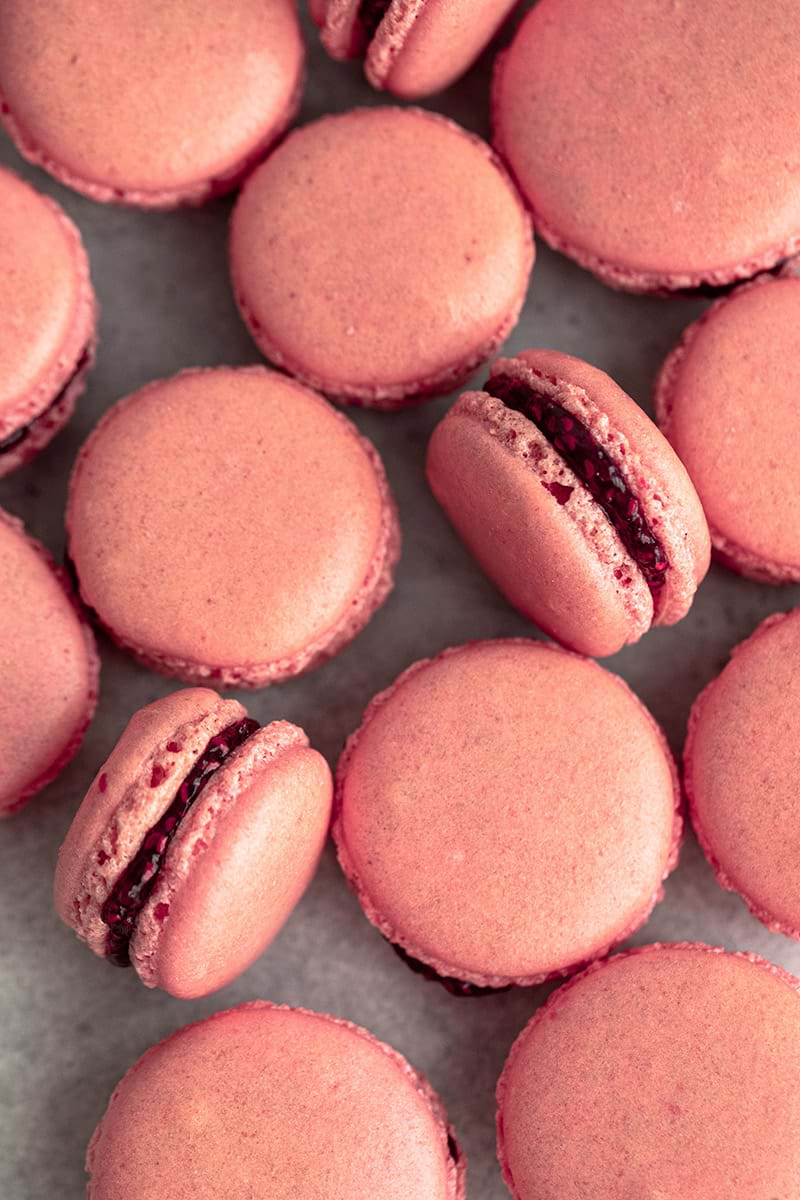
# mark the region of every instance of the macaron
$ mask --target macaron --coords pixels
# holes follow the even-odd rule
[[[55,777],[77,753],[96,706],[99,663],[92,633],[83,619],[65,577],[40,543],[27,536],[21,522],[0,508],[0,818],[9,816]]]
[[[444,117],[424,110],[382,107],[326,116],[292,133],[246,183],[233,214],[230,245],[232,279],[238,305],[256,343],[267,358],[309,384],[342,400],[379,408],[395,408],[455,386],[492,353],[514,326],[524,299],[534,254],[529,220],[511,182],[488,146]]]
[[[740,893],[753,913],[770,929],[800,939],[800,830],[798,826],[798,747],[800,743],[800,679],[796,670],[800,657],[800,609],[768,617],[749,638],[735,648],[727,665],[699,696],[691,712],[684,755],[685,787],[698,840],[724,888]]]
[[[661,370],[656,390],[657,421],[687,468],[705,508],[715,554],[723,564],[744,575],[773,584],[800,582],[800,293],[800,276],[784,273],[778,277],[761,276],[717,302],[689,327]]]
[[[497,1088],[497,1150],[505,1181],[514,1200],[682,1200],[691,1195],[696,1200],[793,1200],[800,1173],[800,982],[778,967],[752,954],[732,954],[699,943],[645,946],[596,965],[552,994],[514,1043]]]
[[[293,0],[228,0],[222,12],[216,0],[175,0],[154,6],[149,0],[129,0],[110,11],[104,0],[5,0],[0,8],[0,117],[22,154],[64,183],[98,201],[159,208],[204,201],[235,186],[287,126],[299,102],[303,74],[304,50]]]
[[[431,489],[461,538],[502,593],[524,615],[565,646],[595,656],[606,656],[637,640],[653,625],[671,625],[685,616],[710,561],[709,534],[700,502],[686,471],[663,435],[636,403],[607,375],[583,361],[555,351],[532,350],[494,362],[483,391],[464,393],[434,431],[428,448],[427,473]]]
[[[546,242],[615,287],[638,292],[658,292],[726,285],[755,274],[800,250],[800,76],[788,47],[796,37],[797,9],[794,0],[773,0],[767,22],[762,7],[751,0],[713,0],[686,4],[676,0],[603,0],[542,0],[524,18],[508,51],[498,59],[493,90],[494,137],[533,213],[536,230]]]
[[[310,0],[311,15],[319,27],[323,44],[334,59],[364,58],[366,78],[376,89],[386,89],[403,98],[415,99],[441,91],[461,76],[473,63],[501,26],[517,0]]]
[[[230,983],[258,957],[281,929],[312,877],[325,841],[330,818],[332,786],[328,763],[311,747],[303,730],[283,720],[261,727],[236,700],[224,700],[208,688],[185,689],[148,705],[135,714],[95,778],[74,819],[59,853],[54,886],[55,907],[60,917],[95,954],[123,967],[132,965],[143,983],[182,998],[201,997]]]
[[[257,1200],[357,1200],[464,1200],[465,1163],[439,1096],[401,1054],[359,1027],[337,1017],[256,1001],[215,1015],[180,1030],[146,1052],[120,1082],[91,1141],[87,1154],[88,1200],[227,1200],[233,1196]]]
[[[394,503],[377,453],[346,418],[317,395],[284,376],[261,367],[189,370],[141,389],[109,410],[81,449],[71,479],[67,515],[69,553],[83,599],[112,638],[146,666],[191,683],[211,682],[224,687],[261,687],[312,668],[344,647],[363,627],[391,589],[400,536]]]
[[[33,458],[50,441],[72,415],[95,351],[96,304],[90,279],[88,259],[78,230],[56,203],[35,190],[10,171],[0,168],[0,310],[5,315],[0,323],[0,477]]]
[[[350,737],[337,770],[333,833],[342,867],[370,922],[418,968],[460,994],[517,984],[531,985],[563,975],[600,956],[643,924],[661,895],[662,881],[676,862],[681,830],[676,769],[661,730],[623,681],[593,662],[546,643],[519,639],[471,643],[413,665],[369,705],[360,728]]]

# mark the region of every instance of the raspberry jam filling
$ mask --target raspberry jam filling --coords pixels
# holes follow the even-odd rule
[[[521,413],[535,424],[601,507],[617,533],[624,547],[642,573],[654,598],[658,595],[664,584],[669,563],[663,547],[649,525],[638,500],[630,489],[624,477],[603,448],[595,441],[587,428],[555,400],[521,381],[505,375],[496,375],[489,380],[485,390],[510,408]],[[549,487],[560,504],[569,500],[570,489],[555,482]]]
[[[0,455],[9,452],[25,441],[37,424],[48,416],[63,400],[69,388],[88,362],[89,354],[89,347],[87,346],[82,353],[73,371],[57,395],[46,408],[31,421],[0,441]]]
[[[251,737],[260,727],[257,721],[246,718],[231,725],[212,737],[181,785],[172,803],[156,824],[147,832],[136,855],[121,874],[101,910],[102,919],[109,929],[106,944],[106,957],[116,965],[124,967],[130,965],[130,943],[140,914],[151,894],[169,846],[181,822],[211,777],[231,753]],[[162,767],[153,767],[151,786],[157,787],[164,777]]]
[[[431,967],[410,955],[407,951],[397,944],[389,940],[389,945],[407,966],[413,971],[429,981],[439,983],[449,994],[459,997],[473,997],[497,994],[510,989],[510,984],[497,987],[482,986],[467,982],[454,977],[442,976]]]
[[[374,36],[383,18],[391,5],[392,0],[361,0],[357,17],[358,23],[364,36],[369,40]]]

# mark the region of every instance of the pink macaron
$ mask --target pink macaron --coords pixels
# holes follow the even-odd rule
[[[72,414],[94,356],[95,342],[96,304],[90,279],[88,259],[78,230],[54,201],[39,193],[11,172],[0,168],[0,309],[5,317],[0,323],[0,477],[33,458],[56,435]]]
[[[414,99],[438,92],[449,86],[467,70],[490,41],[514,6],[517,0],[310,0],[311,13],[321,32],[322,42],[332,57],[339,59],[364,57],[367,79],[375,88],[386,89],[403,98]]]
[[[779,277],[759,276],[716,303],[688,328],[662,368],[656,390],[656,405],[659,424],[685,465],[700,496],[708,520],[714,552],[723,564],[749,577],[771,583],[800,582],[800,276],[786,270]]]
[[[778,967],[752,954],[732,954],[699,943],[646,946],[596,965],[552,994],[514,1043],[497,1089],[498,1154],[505,1181],[514,1200],[776,1200],[795,1200],[800,1171],[800,982]]]
[[[5,0],[0,7],[0,117],[22,153],[61,181],[98,201],[162,208],[201,202],[233,187],[285,128],[298,105],[303,73],[304,50],[293,0],[227,0],[222,9],[216,0],[171,0],[154,6],[149,0],[128,0],[111,11],[102,0]]]
[[[640,292],[667,291],[725,284],[750,276],[800,249],[800,79],[791,47],[798,31],[796,0],[772,0],[767,9],[751,0],[635,0],[541,0],[524,19],[509,50],[497,62],[493,100],[495,144],[506,159],[534,215],[534,226],[544,239],[613,286]]]
[[[316,388],[349,402],[393,409],[457,385],[499,345],[515,324],[524,298],[533,259],[530,224],[515,190],[487,145],[442,116],[417,109],[374,108],[325,117],[292,133],[246,183],[233,214],[230,249],[233,286],[242,315],[264,356]]]
[[[582,361],[554,351],[534,350],[494,362],[483,391],[464,394],[435,430],[429,444],[427,474],[433,492],[469,549],[510,602],[560,643],[583,653],[604,657],[637,640],[653,625],[673,624],[685,615],[709,564],[709,533],[698,497],[682,464],[654,423],[606,374]]]
[[[280,720],[261,728],[238,701],[224,700],[207,688],[182,690],[146,706],[134,715],[83,800],[60,851],[54,885],[55,906],[60,917],[98,955],[120,966],[133,965],[142,982],[185,999],[205,995],[230,983],[258,957],[278,933],[311,879],[326,838],[330,817],[332,785],[328,764],[310,745],[302,729]]]
[[[800,939],[800,823],[798,819],[798,747],[800,743],[800,609],[768,617],[749,638],[735,648],[723,672],[706,687],[692,709],[684,755],[684,778],[692,819],[699,840],[723,887],[741,894],[752,912],[772,930]]]
[[[145,1053],[119,1083],[88,1148],[88,1200],[329,1200],[464,1200],[465,1163],[439,1097],[424,1078],[398,1052],[359,1027],[337,1017],[256,1001],[215,1015],[180,1030]]]
[[[605,952],[644,923],[661,894],[662,881],[676,862],[681,829],[677,772],[660,728],[623,681],[593,662],[543,642],[507,640],[472,643],[415,664],[369,705],[359,730],[351,736],[337,770],[333,831],[342,867],[369,920],[420,970],[461,994],[566,975]]]
[[[80,451],[72,476],[67,513],[69,551],[83,599],[115,641],[149,667],[192,683],[212,682],[221,686],[261,687],[312,668],[344,647],[361,629],[390,592],[400,535],[394,505],[378,454],[345,417],[317,395],[284,376],[261,367],[191,370],[148,386],[117,404],[106,414]]]
[[[21,522],[0,509],[0,818],[9,816],[56,776],[77,752],[95,709],[98,685],[99,661],[91,631],[83,619],[64,575],[41,544],[26,535]]]

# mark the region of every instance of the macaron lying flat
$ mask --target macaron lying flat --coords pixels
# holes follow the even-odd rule
[[[777,278],[762,276],[717,302],[689,327],[661,370],[656,391],[656,406],[659,424],[685,465],[702,500],[710,528],[714,552],[725,565],[749,577],[771,583],[800,582],[800,277],[786,272]]]
[[[468,69],[501,26],[517,0],[311,0],[312,15],[321,29],[322,41],[331,56],[338,59],[364,57],[366,77],[375,88],[386,89],[403,98],[414,99],[444,90]]]
[[[8,816],[55,777],[77,752],[96,707],[99,663],[92,633],[82,618],[62,572],[58,570],[43,546],[25,534],[22,523],[0,509],[0,818]]]
[[[516,324],[534,257],[529,222],[513,187],[486,144],[441,116],[417,109],[375,108],[328,116],[292,133],[247,182],[233,214],[230,249],[233,286],[242,315],[264,355],[309,384],[343,400],[381,408],[394,408],[452,387],[489,356]]]
[[[413,666],[369,705],[360,729],[350,738],[337,771],[333,832],[342,867],[371,922],[401,951],[457,993],[540,981],[566,974],[600,955],[644,923],[661,892],[662,880],[675,864],[681,828],[676,771],[663,735],[650,714],[621,680],[591,661],[542,642],[511,640],[469,644]]]
[[[293,0],[228,0],[222,12],[216,0],[175,0],[154,6],[149,0],[128,0],[111,11],[103,0],[5,0],[0,9],[0,116],[21,152],[61,181],[96,200],[167,209],[180,203],[198,203],[232,188],[289,123],[299,100],[305,54]]]
[[[148,386],[111,408],[84,445],[72,475],[67,515],[69,550],[83,598],[115,641],[148,666],[192,683],[211,681],[223,686],[261,687],[307,670],[336,653],[358,633],[391,589],[400,538],[395,509],[378,455],[347,419],[318,396],[282,375],[256,367],[188,371]]]
[[[96,306],[89,274],[89,263],[78,230],[54,201],[39,193],[10,171],[0,169],[0,334],[0,477],[33,458],[56,434],[72,414],[94,356]]]
[[[554,992],[514,1043],[498,1086],[498,1153],[505,1181],[515,1200],[683,1200],[690,1195],[698,1200],[794,1200],[800,1169],[800,983],[781,969],[754,955],[730,954],[701,944],[647,945],[598,965]]]
[[[532,209],[538,234],[612,286],[646,292],[724,285],[753,275],[800,250],[800,81],[793,56],[785,51],[796,35],[797,10],[794,0],[774,0],[766,22],[762,7],[751,0],[714,0],[685,4],[671,0],[606,0],[541,0],[525,18],[509,50],[498,59],[493,94],[494,139]]]
[[[709,564],[709,534],[698,496],[674,451],[645,413],[606,374],[575,358],[554,351],[534,350],[494,362],[483,391],[464,394],[434,431],[429,445],[427,471],[431,489],[465,543],[508,600],[559,642],[583,653],[605,656],[638,639],[653,625],[674,623],[684,617]]]
[[[224,986],[249,966],[275,937],[312,878],[328,831],[332,790],[329,768],[299,728],[282,720],[260,728],[236,700],[224,700],[206,688],[182,690],[143,708],[132,719],[93,782],[60,849],[53,896],[59,916],[96,954],[122,966],[133,965],[143,983],[185,998],[199,997]]]
[[[692,710],[684,756],[684,776],[692,820],[700,842],[723,887],[740,893],[754,914],[771,929],[800,939],[800,805],[797,782],[800,765],[800,681],[796,667],[800,659],[800,608],[789,613],[773,615],[763,622],[752,636],[735,648],[726,668],[700,695]]]
[[[399,1053],[355,1025],[335,1017],[253,1001],[184,1028],[146,1052],[119,1084],[88,1148],[88,1200],[228,1200],[233,1196],[264,1200],[464,1200],[465,1164],[440,1100],[427,1081]],[[168,1153],[160,1152],[167,1130]]]

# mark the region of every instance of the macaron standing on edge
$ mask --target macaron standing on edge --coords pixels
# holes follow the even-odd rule
[[[207,688],[178,691],[141,709],[132,719],[93,782],[60,849],[53,894],[59,916],[96,954],[122,966],[132,965],[143,982],[185,999],[217,991],[244,971],[277,935],[314,873],[329,827],[332,787],[329,768],[300,728],[281,720],[260,728],[236,700],[224,700]]]
[[[96,304],[90,278],[88,259],[78,230],[55,201],[37,192],[14,173],[0,168],[0,312],[4,313],[0,326],[0,477],[32,459],[66,423],[84,386],[86,372],[93,362],[96,342]]]
[[[222,21],[217,0],[175,0],[155,6],[147,0],[128,0],[111,14],[103,0],[5,0],[0,9],[0,117],[23,155],[59,180],[98,201],[162,208],[204,201],[234,187],[250,167],[261,158],[290,121],[298,105],[303,77],[304,51],[294,0],[227,0]]]
[[[568,648],[596,656],[609,655],[642,637],[653,624],[673,624],[684,617],[709,566],[710,544],[704,513],[689,476],[664,436],[635,402],[604,373],[580,360],[555,351],[530,350],[493,363],[483,391],[464,393],[435,429],[428,448],[427,476],[435,497],[485,572],[519,611]]]
[[[441,115],[413,108],[379,107],[326,116],[296,131],[248,178],[232,217],[230,248],[232,280],[237,303],[254,339],[265,356],[311,386],[343,401],[385,409],[399,408],[454,387],[495,350],[515,324],[524,299],[534,255],[529,219],[509,178],[488,146]]]

